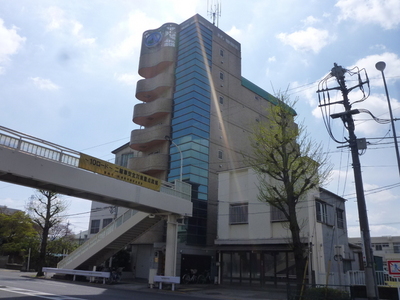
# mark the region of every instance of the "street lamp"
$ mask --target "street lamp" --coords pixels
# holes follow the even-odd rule
[[[400,158],[398,145],[396,131],[395,127],[394,122],[391,105],[388,91],[384,73],[384,70],[386,66],[386,63],[382,61],[378,62],[377,62],[375,66],[377,70],[381,71],[382,76],[386,93],[387,100],[389,109],[391,124],[392,124],[392,128],[395,146],[396,153],[399,173],[400,176]]]
[[[170,136],[166,135],[165,138],[165,140],[170,141],[178,150],[180,154],[180,181],[182,182],[183,163],[183,156],[179,146],[172,140]]]

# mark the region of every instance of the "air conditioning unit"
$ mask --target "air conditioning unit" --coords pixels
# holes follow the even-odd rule
[[[339,259],[340,260],[344,259],[345,257],[344,245],[335,245],[335,260]]]

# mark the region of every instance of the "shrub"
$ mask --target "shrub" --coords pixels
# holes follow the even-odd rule
[[[317,288],[308,288],[305,292],[303,297],[301,298],[304,300],[351,300],[351,298],[348,292],[346,291],[341,290],[332,288],[324,287],[319,287]]]

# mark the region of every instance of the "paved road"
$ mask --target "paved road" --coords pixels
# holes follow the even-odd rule
[[[185,295],[181,293],[166,292],[155,290],[145,290],[145,291],[130,289],[120,289],[113,286],[98,284],[84,284],[77,282],[60,281],[45,279],[39,279],[34,277],[34,273],[22,273],[18,271],[10,270],[0,269],[0,299],[39,300],[37,299],[68,300],[89,300],[93,299],[116,300],[129,300],[133,299],[138,300],[158,300],[156,299],[164,300],[185,299]],[[211,299],[207,298],[195,297],[194,299]]]
[[[25,273],[12,270],[0,269],[0,299],[36,300],[40,299],[63,300],[90,300],[94,299],[115,300],[135,299],[136,300],[173,300],[189,299],[198,300],[256,300],[260,299],[267,300],[283,300],[287,299],[286,293],[281,291],[256,288],[241,288],[237,286],[195,285],[180,285],[176,291],[167,290],[149,289],[147,283],[131,283],[111,285],[67,281],[63,280],[43,279],[34,278],[35,273]]]

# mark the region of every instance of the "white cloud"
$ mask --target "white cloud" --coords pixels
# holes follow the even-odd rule
[[[127,85],[132,86],[136,86],[138,80],[142,79],[141,78],[138,74],[133,73],[126,73],[122,74],[114,74],[114,77],[119,81]]]
[[[369,49],[374,50],[379,50],[381,51],[386,50],[386,46],[382,44],[377,44],[369,47],[371,48]]]
[[[237,27],[233,25],[230,30],[229,29],[226,33],[230,36],[234,38],[234,39],[239,41],[243,35],[243,34],[242,30],[238,29]]]
[[[47,20],[47,24],[46,29],[49,31],[53,31],[63,33],[67,35],[71,35],[78,44],[83,45],[91,45],[95,44],[96,40],[95,38],[90,38],[86,37],[83,31],[83,25],[75,19],[69,19],[65,16],[65,12],[61,9],[57,7],[50,7],[43,13],[43,17]]]
[[[335,6],[339,7],[341,11],[339,18],[339,20],[353,19],[358,22],[363,23],[372,23],[379,24],[382,28],[387,29],[393,29],[397,27],[400,23],[400,1],[396,0],[339,0]]]
[[[111,40],[115,42],[111,47],[107,48],[102,52],[106,59],[118,60],[122,59],[131,58],[135,53],[140,51],[142,39],[142,34],[147,30],[157,28],[161,26],[160,21],[147,16],[143,11],[135,10],[129,14],[128,19],[120,21],[115,27],[111,29],[112,37],[111,35]]]
[[[388,52],[382,53],[384,54],[371,55],[363,58],[359,60],[354,64],[361,69],[362,68],[366,68],[367,72],[370,79],[370,85],[372,86],[383,87],[383,82],[381,72],[376,69],[375,64],[380,61],[384,61],[386,63],[386,67],[384,71],[385,76],[388,84],[392,83],[397,80],[400,80],[400,59],[397,54]]]
[[[275,62],[276,61],[276,57],[274,56],[268,58],[268,62]]]
[[[0,18],[0,63],[3,63],[9,61],[9,57],[14,54],[18,52],[24,42],[25,42],[26,38],[24,37],[19,36],[17,32],[17,28],[13,26],[11,29],[7,29],[4,25],[4,21]],[[0,74],[3,73],[1,72],[2,68],[0,66]]]
[[[385,94],[371,94],[366,100],[360,103],[354,105],[354,108],[361,108],[369,110],[374,116],[379,118],[388,120],[390,119],[388,107],[387,99]],[[383,130],[387,131],[390,125],[391,124],[384,125],[380,124],[373,120],[369,114],[364,113],[354,116],[354,120],[363,120],[361,121],[356,121],[356,128],[357,132],[360,132],[367,136],[371,136],[373,134],[377,134]],[[398,100],[392,97],[390,100],[392,111],[400,109],[400,104]],[[357,95],[360,95],[359,91]]]
[[[301,21],[303,22],[305,26],[309,26],[314,24],[320,22],[320,19],[318,19],[312,16],[309,16],[305,19]]]
[[[290,34],[284,33],[279,33],[276,37],[284,43],[284,44],[292,46],[295,50],[304,51],[311,51],[315,53],[319,53],[319,51],[333,41],[335,38],[329,34],[330,33],[326,30],[317,29],[313,27],[309,27],[305,30],[301,30]]]
[[[38,77],[31,77],[30,79],[34,84],[35,86],[41,90],[58,90],[59,88],[59,86],[53,83],[51,80]]]
[[[386,189],[381,189],[383,188],[378,185],[374,184],[364,184],[363,186],[365,191],[369,191],[370,194],[367,193],[366,198],[369,202],[377,204],[379,204],[383,202],[390,202],[390,201],[398,199],[399,198],[390,191],[392,190]],[[373,193],[375,190],[376,192],[377,193]],[[379,192],[376,191],[380,190]]]

